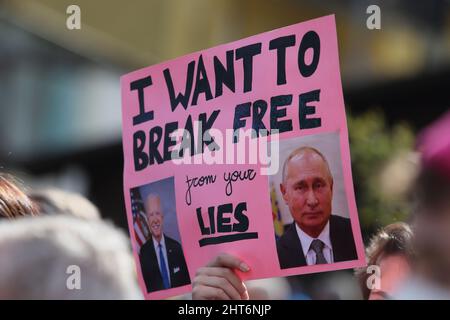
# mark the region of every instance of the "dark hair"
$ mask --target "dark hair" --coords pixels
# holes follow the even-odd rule
[[[36,207],[27,195],[20,189],[12,176],[3,174],[0,174],[0,218],[13,219],[23,216],[33,216],[38,215],[38,211]]]
[[[402,222],[398,222],[389,225],[381,229],[372,237],[369,245],[366,250],[366,258],[368,266],[374,265],[378,265],[379,261],[384,257],[392,255],[403,255],[410,261],[415,255],[413,248],[413,233],[411,227],[407,224]],[[369,299],[370,291],[366,284],[369,274],[366,272],[367,268],[359,268],[356,272],[364,299]]]

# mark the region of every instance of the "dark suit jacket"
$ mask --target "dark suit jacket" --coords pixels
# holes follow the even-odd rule
[[[357,259],[357,255],[350,220],[339,216],[331,215],[330,218],[330,238],[333,249],[333,254],[334,262],[353,260]],[[304,256],[300,240],[298,236],[294,221],[277,242],[277,250],[281,270],[282,269],[304,266],[307,265],[305,256]]]
[[[181,245],[175,240],[165,235],[164,234],[169,270],[171,287],[179,287],[190,283],[190,279],[187,267]],[[146,286],[147,292],[151,292],[164,289],[161,273],[159,268],[158,261],[152,238],[151,238],[141,247],[140,254],[141,269]]]

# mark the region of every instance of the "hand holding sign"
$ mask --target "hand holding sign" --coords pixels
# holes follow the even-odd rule
[[[214,300],[218,299],[223,300],[248,300],[249,298],[247,290],[245,285],[233,270],[237,269],[243,272],[248,272],[250,269],[245,263],[231,255],[225,254],[220,254],[211,261],[204,267],[197,270],[193,283],[192,298],[195,300]]]

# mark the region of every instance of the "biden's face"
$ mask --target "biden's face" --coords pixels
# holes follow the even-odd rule
[[[301,229],[312,236],[317,237],[324,228],[330,217],[332,209],[333,181],[327,165],[320,155],[312,152],[304,152],[294,156],[287,164],[285,179],[281,186],[281,190],[284,199],[290,210],[292,217]]]
[[[163,232],[163,219],[164,221],[161,205],[160,199],[157,197],[150,197],[147,201],[147,220],[150,231],[153,237],[158,240],[161,239]]]

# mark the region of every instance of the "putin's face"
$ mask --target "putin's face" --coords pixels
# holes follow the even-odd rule
[[[147,217],[147,221],[152,235],[158,242],[161,238],[163,233],[163,214],[161,206],[160,198],[156,196],[149,196],[146,203]]]
[[[281,185],[281,190],[284,199],[290,210],[292,217],[300,228],[306,233],[313,237],[317,237],[323,229],[330,218],[332,207],[333,181],[327,165],[320,155],[312,151],[306,150],[294,156],[286,165],[286,169],[284,181]]]

